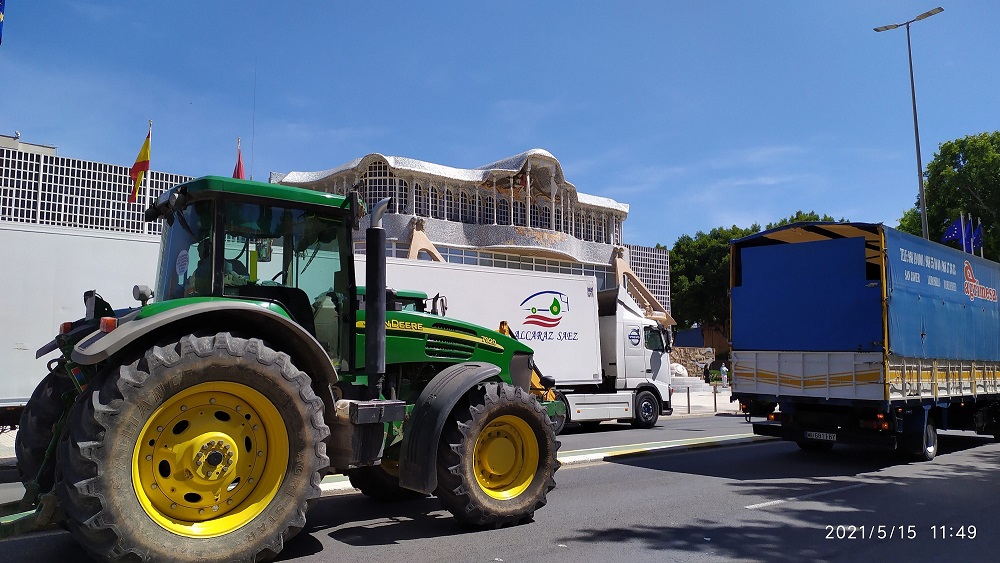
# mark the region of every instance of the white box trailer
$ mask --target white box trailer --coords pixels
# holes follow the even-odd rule
[[[132,296],[133,284],[154,284],[160,236],[121,233],[53,226],[0,223],[0,262],[8,267],[1,286],[7,302],[0,310],[0,362],[4,367],[0,382],[0,427],[17,425],[23,407],[39,382],[48,372],[46,366],[55,353],[36,359],[36,351],[54,338],[61,323],[82,318],[85,312],[84,291],[95,289],[116,309],[139,305]]]
[[[592,424],[608,420],[627,420],[640,427],[652,427],[660,414],[671,415],[669,356],[669,335],[656,321],[645,317],[640,307],[622,286],[598,292],[595,277],[403,259],[387,258],[387,287],[414,290],[447,297],[447,316],[489,327],[497,327],[505,320],[514,337],[533,348],[535,363],[542,374],[554,380],[557,393],[567,404],[568,421]],[[355,271],[358,285],[363,285],[365,278],[365,257],[357,255]]]

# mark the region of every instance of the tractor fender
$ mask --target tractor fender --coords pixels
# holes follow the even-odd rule
[[[448,417],[460,399],[474,386],[498,376],[501,370],[493,364],[473,362],[465,362],[447,368],[434,377],[423,390],[405,424],[399,462],[400,485],[405,488],[430,495],[437,487],[437,452],[440,435]]]
[[[141,342],[145,348],[167,336],[181,336],[188,333],[231,330],[242,335],[257,336],[292,356],[298,368],[308,373],[314,382],[334,383],[338,380],[336,372],[324,348],[311,334],[289,318],[256,303],[236,300],[213,300],[183,305],[143,318],[137,318],[139,310],[123,318],[118,327],[107,334],[99,330],[83,338],[73,349],[72,360],[80,365],[93,365],[106,360],[128,348],[134,343]]]

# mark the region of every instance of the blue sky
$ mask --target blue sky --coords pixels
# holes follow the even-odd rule
[[[911,26],[923,164],[927,166],[941,142],[999,128],[1000,3],[992,1],[762,1],[476,2],[461,1],[393,2],[145,2],[8,0],[0,50],[0,134],[21,132],[23,141],[58,146],[59,155],[126,165],[132,164],[152,118],[152,169],[191,175],[232,174],[237,136],[242,137],[247,172],[265,181],[268,173],[327,169],[375,151],[469,169],[532,148],[545,148],[561,161],[566,178],[582,192],[611,198],[632,205],[624,230],[625,243],[672,246],[677,237],[721,226],[767,224],[800,209],[893,226],[916,198],[917,184],[905,28],[875,34],[872,27],[902,22],[941,4],[946,11]]]

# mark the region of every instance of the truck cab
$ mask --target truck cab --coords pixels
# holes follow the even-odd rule
[[[605,385],[618,389],[634,389],[643,383],[653,384],[669,382],[669,333],[661,328],[657,322],[644,317],[623,286],[618,287],[598,293],[600,322],[602,368]]]

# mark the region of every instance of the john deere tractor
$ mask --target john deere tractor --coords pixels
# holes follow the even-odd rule
[[[352,231],[367,213],[355,191],[346,197],[291,187],[209,176],[173,187],[145,212],[146,221],[163,221],[156,292],[139,285],[134,291],[140,307],[116,310],[90,291],[86,318],[62,325],[61,334],[38,354],[61,351],[23,411],[15,448],[26,491],[23,501],[2,506],[0,536],[63,522],[92,556],[104,560],[250,561],[271,558],[305,525],[308,507],[319,495],[324,475],[344,472],[365,495],[386,500],[434,494],[457,519],[474,526],[495,527],[528,521],[554,485],[557,443],[550,420],[559,404],[539,401],[529,390],[534,369],[531,349],[500,333],[443,316],[410,293],[385,289],[385,234],[379,222],[387,200],[373,206],[367,231],[367,288],[355,286]]]

